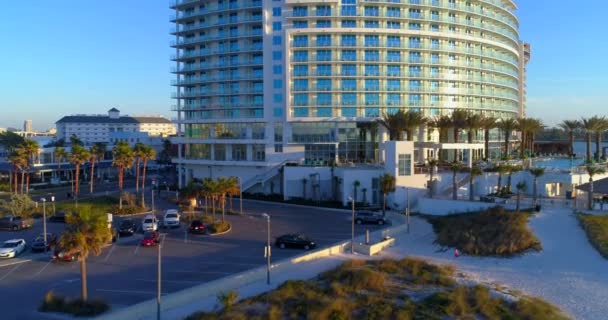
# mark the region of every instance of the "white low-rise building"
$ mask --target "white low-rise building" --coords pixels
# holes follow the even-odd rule
[[[77,136],[86,146],[96,142],[102,142],[106,143],[110,141],[110,136],[115,133],[130,133],[145,132],[148,136],[159,137],[167,137],[175,134],[176,130],[174,123],[170,120],[161,116],[121,116],[119,109],[113,108],[109,110],[107,115],[77,115],[65,116],[56,122],[57,136],[57,140],[62,140],[69,142],[70,137],[73,135]]]

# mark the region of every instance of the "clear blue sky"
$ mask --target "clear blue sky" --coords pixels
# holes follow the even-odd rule
[[[172,77],[169,71],[172,64],[169,59],[173,51],[169,46],[170,34],[168,1],[162,0],[32,0],[4,2],[0,15],[0,76],[0,127],[21,126],[24,119],[33,119],[35,129],[47,129],[62,115],[77,113],[103,113],[113,105],[129,114],[162,114],[173,117],[170,107],[174,102],[169,98],[172,90],[169,84]],[[608,43],[601,40],[608,37],[605,14],[608,10],[608,0],[585,0],[585,6],[580,8],[565,0],[520,0],[518,13],[521,25],[521,38],[532,44],[533,51],[528,76],[528,115],[541,118],[550,125],[566,118],[577,118],[594,114],[608,114],[606,103],[608,99],[608,62]]]

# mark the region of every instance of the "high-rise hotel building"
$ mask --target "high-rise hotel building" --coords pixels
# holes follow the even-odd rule
[[[179,160],[182,180],[220,175],[239,175],[246,179],[266,180],[266,174],[288,161],[314,165],[327,165],[332,162],[375,163],[381,161],[381,144],[387,137],[375,120],[383,115],[400,109],[420,111],[429,118],[451,113],[456,108],[472,110],[493,117],[515,117],[525,112],[525,67],[530,55],[530,47],[519,39],[515,2],[509,0],[177,0],[171,7],[175,11],[173,32],[175,53],[175,95],[180,135],[176,142],[180,144]],[[436,132],[427,129],[421,136],[436,141]]]

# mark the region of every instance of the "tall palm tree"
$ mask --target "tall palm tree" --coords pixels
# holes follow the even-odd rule
[[[403,132],[405,131],[406,117],[406,112],[401,109],[394,113],[385,113],[382,118],[377,121],[388,130],[389,136],[389,140],[394,141],[403,141]]]
[[[75,167],[75,182],[74,195],[78,198],[80,186],[80,182],[79,178],[80,174],[80,167],[90,159],[91,155],[87,149],[79,145],[73,145],[71,151],[70,157],[70,161]]]
[[[545,128],[545,126],[540,119],[536,119],[532,118],[530,121],[530,125],[528,135],[528,141],[529,149],[532,155],[536,154],[535,153],[535,147],[534,149],[535,139],[537,133]]]
[[[439,143],[448,143],[449,134],[448,133],[450,128],[452,128],[452,121],[450,117],[451,116],[443,115],[437,118],[436,118],[429,123],[431,127],[437,128],[439,133]],[[440,149],[436,158],[440,161],[442,160],[443,150]]]
[[[9,156],[9,160],[13,167],[14,185],[14,193],[17,194],[19,193],[18,182],[18,177],[17,173],[20,172],[21,174],[21,189],[23,194],[24,180],[24,176],[27,165],[27,155],[24,150],[20,148],[15,148]]]
[[[545,171],[545,168],[541,167],[537,167],[535,168],[531,168],[528,170],[533,177],[534,177],[533,194],[533,205],[535,206],[537,205],[538,197],[538,178],[544,175]]]
[[[69,225],[59,239],[59,243],[62,248],[66,248],[69,255],[77,255],[80,263],[81,279],[81,300],[86,301],[88,297],[86,260],[91,253],[97,256],[101,255],[102,249],[112,240],[112,235],[108,227],[106,214],[93,212],[90,206],[80,207],[77,214],[73,213],[66,214],[66,221]]]
[[[530,131],[532,123],[531,122],[529,118],[521,118],[517,119],[517,128],[521,133],[520,155],[521,160],[525,157],[526,147],[527,136]]]
[[[589,176],[589,183],[590,185],[588,195],[588,210],[593,210],[593,202],[594,186],[594,182],[593,177],[596,175],[605,173],[605,169],[603,167],[592,165],[587,165],[586,168],[587,173]]]
[[[89,154],[90,152],[90,161],[91,165],[90,174],[90,193],[93,193],[94,189],[95,165],[96,162],[103,160],[103,158],[105,154],[106,148],[106,144],[104,143],[98,142],[93,144],[90,149]]]
[[[499,128],[503,131],[504,137],[504,158],[508,160],[510,153],[510,138],[513,131],[517,128],[517,121],[511,118],[505,118],[498,122],[498,128]]]
[[[563,122],[559,124],[559,127],[569,134],[569,155],[572,156],[574,155],[574,135],[575,131],[579,129],[581,125],[580,121],[574,120],[564,120]]]
[[[489,159],[490,155],[489,152],[490,132],[491,130],[496,128],[497,124],[497,119],[493,117],[483,117],[481,127],[484,131],[484,156],[485,160]]]
[[[67,158],[68,154],[63,147],[56,147],[54,152],[54,156],[57,162],[57,174],[59,178],[60,181],[61,179],[61,166],[62,160]]]
[[[518,214],[520,211],[520,209],[521,195],[523,191],[524,193],[527,187],[525,181],[520,181],[516,186],[517,192],[516,211]]]
[[[475,178],[484,174],[480,167],[474,166],[470,168],[469,175],[470,173],[469,180],[469,199],[470,201],[474,201],[475,194],[474,190],[475,182]]]
[[[134,160],[134,153],[132,148],[125,142],[122,141],[117,143],[113,149],[113,160],[112,165],[118,168],[118,180],[120,196],[119,203],[119,208],[122,209],[123,197],[123,190],[124,170],[132,167]]]
[[[604,117],[599,117],[597,121],[597,124],[594,131],[595,131],[596,143],[596,151],[595,160],[598,164],[599,163],[601,162],[601,152],[602,136],[607,129],[608,131],[608,120]]]
[[[143,164],[143,168],[141,185],[142,193],[142,207],[145,207],[145,185],[147,169],[148,162],[156,159],[156,150],[153,148],[149,146],[144,146],[140,154],[140,159],[142,160]]]
[[[592,134],[597,130],[595,129],[599,126],[600,118],[596,116],[589,118],[585,118],[581,119],[581,128],[585,131],[586,139],[586,163],[592,163],[593,159],[591,155],[591,142]]]
[[[30,182],[31,174],[30,170],[33,165],[35,160],[35,156],[37,156],[39,152],[40,147],[38,142],[32,140],[26,139],[21,148],[23,149],[27,157],[27,167],[26,188],[26,193],[29,194],[29,186]]]
[[[133,149],[135,160],[136,181],[136,193],[139,193],[139,186],[140,170],[141,158],[143,150],[145,147],[145,145],[141,143],[136,143]]]
[[[190,200],[189,203],[190,204],[194,202],[201,196],[202,192],[202,186],[195,183],[191,181],[184,187],[180,189],[180,195],[186,199]],[[193,214],[194,209],[192,207],[190,211],[191,213],[190,217],[193,218]]]
[[[469,112],[463,109],[456,109],[452,112],[451,117],[451,119],[453,131],[454,143],[458,143],[459,142],[460,132],[463,128],[467,127],[467,120],[469,116]]]
[[[511,193],[512,189],[512,177],[513,173],[516,173],[523,170],[523,167],[518,165],[506,165],[508,175],[507,180],[507,186],[506,186],[508,194],[509,193]]]
[[[396,178],[392,175],[388,173],[385,173],[385,174],[381,176],[379,181],[380,183],[380,190],[383,195],[383,205],[382,209],[383,213],[383,217],[386,213],[386,205],[387,195],[395,191],[396,182]],[[365,198],[364,201],[365,203]]]
[[[457,173],[461,171],[463,167],[463,164],[459,162],[455,161],[451,164],[450,169],[452,170],[453,178],[453,185],[452,196],[453,200],[457,200],[457,193],[458,189],[457,180]]]
[[[477,135],[477,131],[481,128],[482,128],[484,119],[480,114],[469,112],[467,117],[466,120],[466,124],[468,139],[468,143],[473,143]]]
[[[409,110],[405,114],[405,119],[404,128],[407,134],[407,141],[414,141],[414,131],[427,122],[427,119],[423,116],[421,112]]]
[[[502,193],[502,177],[509,172],[509,168],[508,165],[503,165],[505,164],[496,166],[496,172],[498,172],[497,187],[497,192],[498,194]]]
[[[432,198],[433,198],[434,194],[434,182],[435,184],[434,177],[435,169],[438,163],[438,160],[434,159],[430,159],[429,161],[428,159],[427,165],[430,169],[429,175],[430,173],[429,197]]]

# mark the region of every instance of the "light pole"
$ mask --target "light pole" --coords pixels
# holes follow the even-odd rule
[[[158,245],[157,276],[157,320],[161,320],[161,248],[163,241],[159,241]]]
[[[53,196],[51,196],[51,200],[53,207],[53,215],[57,214],[56,213],[55,206],[55,197]]]
[[[239,181],[239,185],[240,201],[240,215],[243,215],[243,205],[242,188],[242,180],[240,176],[238,177],[237,177]]]
[[[152,213],[154,216],[155,212],[155,206],[154,195],[154,191],[156,184],[156,183],[153,179],[152,184],[152,197],[151,195],[152,201]]]
[[[354,254],[354,232],[355,214],[355,202],[354,200],[350,195],[348,199],[352,204],[352,209],[351,228],[351,254]]]
[[[271,256],[270,235],[270,217],[268,214],[264,213],[261,216],[266,218],[267,222],[267,246],[265,252],[265,253],[267,260],[267,284],[270,285],[270,262]]]
[[[46,198],[42,198],[41,200],[43,204],[43,230],[44,248],[45,253],[47,250],[47,240],[46,221],[46,205],[45,207],[46,202]]]
[[[409,193],[409,189],[408,187],[404,187],[406,194],[406,216],[407,230],[406,228],[408,235],[410,232],[410,204]]]

